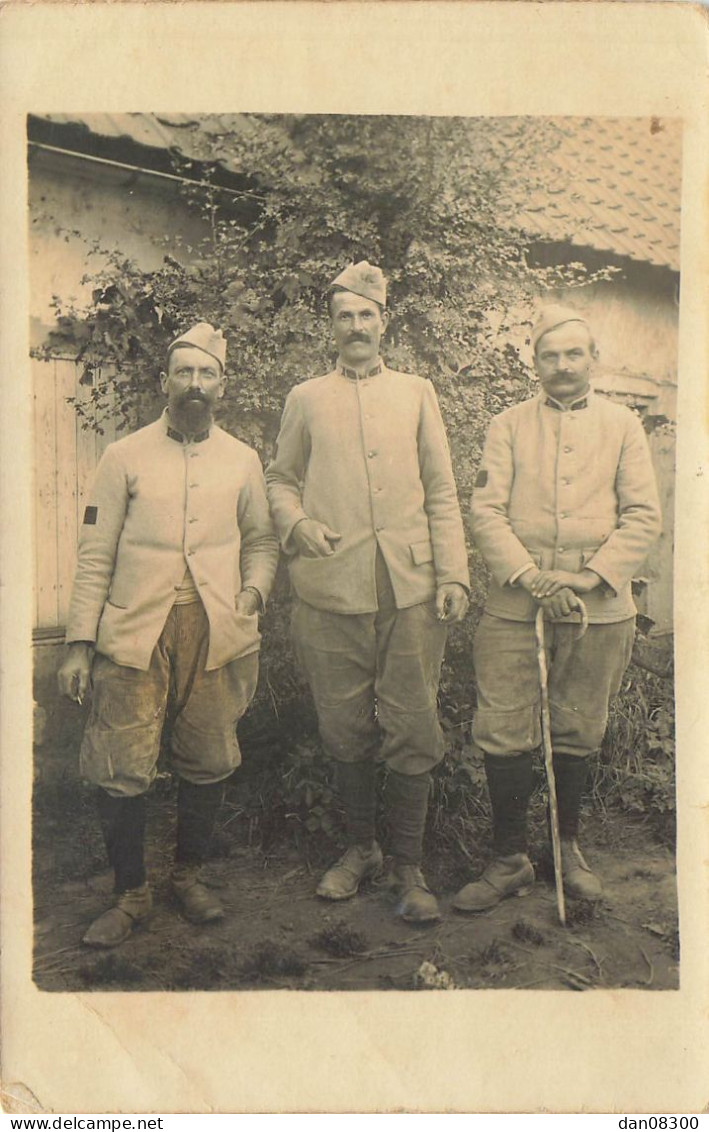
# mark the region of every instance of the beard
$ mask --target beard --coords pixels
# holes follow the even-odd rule
[[[174,401],[171,407],[171,415],[182,432],[190,434],[202,430],[211,422],[212,411],[210,402],[202,393],[186,393]]]

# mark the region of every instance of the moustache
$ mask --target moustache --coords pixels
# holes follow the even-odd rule
[[[198,401],[206,404],[207,399],[203,392],[194,390],[184,393],[180,398],[180,403],[187,403],[191,401]]]
[[[366,343],[370,341],[369,335],[358,333],[353,333],[348,337],[347,342],[362,342]]]

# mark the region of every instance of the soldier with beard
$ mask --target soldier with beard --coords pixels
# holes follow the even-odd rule
[[[152,901],[144,864],[145,794],[154,780],[164,722],[170,715],[172,764],[179,778],[176,857],[170,883],[185,916],[198,924],[222,918],[224,908],[199,878],[226,780],[241,761],[235,726],[250,703],[256,687],[260,638],[257,620],[271,589],[278,557],[258,455],[214,424],[212,411],[224,393],[226,345],[221,332],[201,322],[171,343],[160,383],[168,404],[159,420],[108,447],[100,463],[84,517],[67,628],[68,654],[58,673],[60,691],[80,703],[92,685],[91,711],[80,751],[81,774],[96,786],[99,816],[115,881],[116,903],[90,926],[83,941],[90,946],[111,947],[121,943],[151,913]]]

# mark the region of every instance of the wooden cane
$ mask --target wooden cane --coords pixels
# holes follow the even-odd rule
[[[545,648],[544,613],[543,607],[539,606],[536,616],[535,625],[536,644],[540,686],[541,704],[542,746],[548,787],[555,883],[558,915],[563,927],[566,923],[565,901],[564,896],[558,808],[552,749],[547,672],[547,664]]]
[[[558,914],[563,927],[566,923],[565,901],[563,886],[563,875],[556,784],[553,763],[553,753],[551,735],[547,664],[545,646],[544,611],[543,606],[538,607],[535,623],[535,632],[540,685],[542,736],[542,745],[548,786],[555,882]],[[586,632],[588,625],[588,615],[586,607],[581,598],[576,595],[576,608],[581,618],[580,627],[575,639],[579,640]]]

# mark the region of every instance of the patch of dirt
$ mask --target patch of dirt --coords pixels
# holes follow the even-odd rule
[[[312,990],[403,990],[501,988],[587,990],[616,987],[661,991],[678,987],[679,959],[675,873],[672,853],[656,844],[643,827],[618,818],[605,818],[602,841],[587,830],[583,849],[604,880],[605,898],[599,905],[567,901],[568,926],[559,925],[546,847],[532,853],[539,877],[532,893],[524,899],[509,898],[487,913],[464,917],[450,909],[454,888],[438,888],[444,916],[441,922],[421,929],[406,924],[394,917],[395,903],[384,882],[366,884],[355,899],[335,904],[315,898],[314,889],[325,860],[309,861],[303,849],[284,847],[267,853],[235,842],[223,829],[204,877],[219,892],[227,913],[225,920],[199,928],[183,920],[169,891],[168,879],[174,834],[173,805],[168,797],[150,797],[148,863],[155,900],[155,915],[115,951],[99,952],[80,945],[84,929],[111,903],[111,877],[106,870],[99,833],[90,802],[71,787],[60,814],[38,805],[35,824],[35,983],[46,991],[107,990],[160,991],[277,988]],[[445,871],[440,865],[429,870],[431,882]]]

